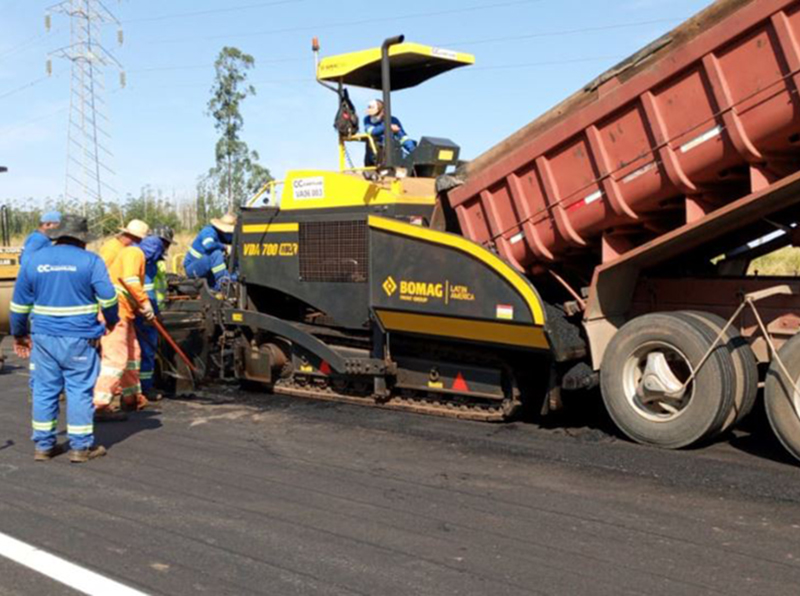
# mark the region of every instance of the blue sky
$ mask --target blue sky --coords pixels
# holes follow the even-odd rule
[[[606,69],[708,5],[710,0],[527,0],[406,0],[401,2],[210,0],[105,0],[123,23],[124,45],[116,47],[116,27],[106,28],[104,41],[125,67],[128,86],[120,91],[115,70],[107,73],[108,146],[114,155],[106,161],[116,174],[107,180],[122,197],[148,184],[179,200],[191,200],[197,178],[213,164],[215,133],[211,119],[205,113],[216,55],[224,45],[234,45],[256,57],[256,67],[250,77],[259,94],[245,102],[245,140],[260,153],[262,162],[280,179],[290,168],[337,168],[336,137],[331,125],[336,108],[335,96],[314,83],[310,38],[320,36],[323,56],[378,46],[385,37],[403,32],[408,40],[475,53],[476,66],[443,75],[420,87],[394,94],[393,107],[410,134],[449,137],[461,145],[463,158],[473,158],[524,125]],[[64,192],[69,98],[69,63],[54,58],[52,78],[44,77],[48,53],[69,43],[66,17],[55,16],[51,33],[44,32],[44,12],[55,0],[0,0],[0,164],[10,168],[0,179],[0,198],[13,200],[55,198]],[[360,113],[374,92],[358,91],[353,94]]]

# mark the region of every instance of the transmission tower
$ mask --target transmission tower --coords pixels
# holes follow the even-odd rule
[[[125,86],[125,75],[121,64],[102,44],[102,30],[110,25],[117,25],[117,43],[122,44],[123,38],[120,22],[101,0],[64,0],[47,9],[45,16],[46,29],[50,30],[53,15],[60,14],[69,17],[71,35],[69,45],[51,52],[47,64],[48,74],[52,74],[52,57],[64,58],[71,62],[70,101],[67,140],[67,158],[65,192],[66,201],[75,205],[87,216],[87,205],[91,202],[102,205],[104,196],[117,193],[106,181],[115,174],[107,164],[113,156],[107,146],[110,139],[107,129],[109,122],[103,97],[105,93],[104,72],[109,66],[119,70],[121,88]]]

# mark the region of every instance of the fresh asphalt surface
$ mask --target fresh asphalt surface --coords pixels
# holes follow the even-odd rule
[[[650,594],[797,595],[800,591],[800,468],[785,458],[763,428],[697,451],[664,452],[630,444],[572,418],[566,430],[548,430],[523,422],[496,426],[356,407],[226,391],[164,402],[157,409],[133,415],[128,422],[100,426],[99,442],[110,448],[108,457],[82,466],[70,465],[64,455],[48,463],[33,463],[25,371],[13,358],[0,380],[0,531],[140,591],[157,594],[367,594],[371,595]],[[0,594],[73,594],[72,590],[0,556]]]

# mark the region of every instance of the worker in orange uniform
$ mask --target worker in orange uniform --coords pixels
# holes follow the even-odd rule
[[[102,338],[101,342],[102,352],[101,368],[94,394],[97,420],[124,420],[124,415],[119,410],[117,403],[130,407],[141,408],[148,403],[142,394],[139,376],[140,358],[140,348],[136,338],[134,322],[137,313],[137,309],[121,282],[125,283],[142,306],[140,313],[148,322],[155,318],[155,312],[144,289],[145,278],[145,254],[137,244],[149,233],[149,227],[143,222],[134,220],[100,250],[100,254],[107,263],[110,279],[115,286],[119,297],[119,322],[112,332]]]
[[[149,225],[140,220],[135,219],[130,221],[126,227],[120,229],[118,234],[104,244],[99,251],[99,255],[105,263],[107,268],[110,268],[123,249],[129,246],[136,246],[149,234]]]

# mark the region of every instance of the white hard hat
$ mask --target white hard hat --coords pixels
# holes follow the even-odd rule
[[[373,116],[377,115],[382,111],[383,107],[383,101],[376,99],[374,99],[369,103],[366,111],[368,115]]]
[[[135,219],[130,221],[126,227],[121,229],[119,231],[142,240],[149,234],[149,225],[140,220]]]

